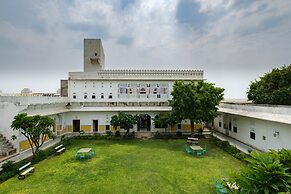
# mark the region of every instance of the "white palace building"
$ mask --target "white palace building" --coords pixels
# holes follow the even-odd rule
[[[109,130],[114,131],[114,128],[110,124],[111,117],[121,111],[133,115],[138,114],[141,120],[139,125],[134,125],[132,130],[142,132],[153,132],[158,131],[162,132],[164,129],[156,128],[153,119],[158,113],[171,111],[170,102],[173,83],[177,80],[182,80],[186,81],[195,80],[203,80],[203,71],[199,70],[109,70],[105,69],[105,57],[101,41],[100,39],[84,39],[84,72],[69,72],[68,80],[61,80],[61,96],[49,96],[31,95],[21,96],[0,94],[0,155],[7,155],[20,152],[29,148],[28,141],[17,132],[9,128],[13,120],[14,116],[21,112],[25,112],[29,115],[47,115],[55,119],[55,125],[53,130],[56,135],[60,135],[82,131],[86,133],[104,133]],[[291,149],[291,106],[285,106],[267,107],[255,105],[231,103],[233,104],[222,103],[218,109],[222,113],[214,122],[214,128],[221,133],[237,140],[242,143],[261,150],[267,150],[271,148],[277,149],[284,148]],[[173,133],[177,130],[184,132],[190,132],[190,122],[186,120],[170,129]],[[18,138],[12,142],[11,135],[16,135]],[[199,129],[202,125],[194,125]]]
[[[186,81],[195,80],[203,80],[203,71],[199,70],[105,70],[105,57],[101,41],[100,39],[84,39],[84,72],[69,72],[69,76],[67,80],[61,80],[61,97],[29,96],[4,96],[0,97],[0,117],[5,122],[0,122],[0,133],[4,139],[10,140],[11,135],[15,133],[10,127],[13,118],[20,112],[25,112],[29,115],[48,115],[55,119],[56,124],[54,131],[56,135],[61,135],[67,133],[83,131],[86,133],[98,132],[103,133],[110,130],[114,132],[114,128],[110,124],[111,117],[121,111],[133,115],[138,114],[141,120],[139,125],[134,125],[132,131],[148,132],[163,131],[164,129],[155,128],[153,118],[158,114],[162,112],[167,112],[171,110],[168,100],[170,100],[173,83],[177,80],[182,80]],[[16,141],[12,141],[9,146],[15,148],[19,151],[29,148],[28,142],[18,134],[14,134],[18,137]],[[179,130],[183,132],[190,131],[190,121],[183,121],[182,123],[170,129],[173,131]]]

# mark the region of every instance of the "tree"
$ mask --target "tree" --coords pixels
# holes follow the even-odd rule
[[[248,99],[258,104],[268,104],[287,105],[291,105],[291,64],[288,66],[284,66],[280,68],[275,68],[269,73],[267,73],[258,80],[251,82],[250,86],[247,92]]]
[[[154,119],[153,118],[156,127],[159,128],[165,128],[165,133],[168,126],[169,124],[172,128],[173,125],[178,123],[177,119],[170,113],[172,112],[168,112],[166,113],[162,113],[158,115],[156,115]]]
[[[11,127],[14,130],[19,130],[22,135],[24,135],[27,139],[32,150],[32,151],[34,157],[38,152],[40,148],[43,144],[45,142],[46,138],[54,138],[54,137],[52,133],[51,128],[54,124],[54,120],[47,116],[42,116],[38,115],[34,116],[28,116],[26,113],[22,113],[15,116],[13,121]],[[16,135],[12,135],[12,139],[16,139]]]
[[[119,118],[118,115],[113,115],[111,118],[110,124],[114,127],[115,130],[117,130],[117,127],[120,126]]]
[[[122,128],[124,128],[127,132],[125,133],[129,133],[129,129],[133,127],[133,125],[137,123],[137,116],[132,116],[131,114],[127,114],[123,112],[119,112],[118,115],[115,115],[111,117],[111,122],[110,120],[111,125],[113,125],[115,129],[119,126]]]
[[[191,80],[189,83],[185,83],[182,81],[176,81],[174,84],[172,94],[173,98],[170,102],[172,109],[172,113],[175,117],[180,122],[185,119],[189,119],[191,123],[191,134],[194,135],[194,123],[210,122],[218,115],[217,111],[219,103],[223,98],[223,94],[224,88],[215,87],[214,84],[201,81],[196,82]]]

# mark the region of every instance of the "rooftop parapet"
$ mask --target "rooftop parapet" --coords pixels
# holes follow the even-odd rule
[[[86,79],[97,79],[125,80],[129,79],[145,80],[149,80],[153,79],[158,80],[202,80],[204,72],[201,70],[99,70],[95,72],[70,72],[69,75],[69,79],[79,80]]]

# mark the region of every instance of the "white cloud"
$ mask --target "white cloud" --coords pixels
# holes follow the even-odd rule
[[[245,92],[249,82],[273,67],[290,63],[291,58],[290,53],[290,17],[291,6],[289,1],[279,0],[275,2],[270,0],[253,2],[249,5],[242,8],[234,8],[238,0],[190,0],[199,4],[200,8],[196,16],[203,13],[206,17],[200,32],[192,26],[190,17],[188,23],[180,24],[177,18],[177,11],[180,0],[136,0],[120,11],[120,0],[107,1],[103,0],[97,1],[93,0],[59,1],[36,2],[34,8],[37,13],[37,18],[45,27],[46,31],[41,33],[31,28],[27,28],[5,21],[0,22],[0,38],[14,42],[18,48],[5,49],[1,56],[0,89],[4,92],[13,88],[18,92],[21,88],[8,76],[3,76],[3,72],[29,75],[21,81],[23,87],[28,87],[35,91],[43,90],[40,85],[45,85],[46,90],[54,91],[58,86],[59,79],[65,79],[68,71],[81,71],[83,67],[83,38],[101,35],[105,51],[108,68],[113,68],[198,69],[203,69],[208,80],[226,88],[227,97],[237,98],[245,96]],[[57,81],[44,82],[31,81],[40,75],[44,79]],[[18,73],[11,68],[19,67],[22,71]],[[6,82],[14,83],[8,87],[2,83]]]

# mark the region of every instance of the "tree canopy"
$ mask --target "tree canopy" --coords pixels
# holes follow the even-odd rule
[[[21,134],[25,136],[27,139],[32,150],[32,152],[34,156],[38,153],[39,149],[43,144],[45,142],[46,138],[54,138],[53,133],[52,135],[51,127],[55,124],[54,120],[47,116],[43,116],[37,115],[33,116],[29,116],[25,113],[22,113],[15,116],[13,121],[11,127],[14,130],[19,130]],[[16,135],[12,135],[12,139],[16,139]]]
[[[155,127],[158,128],[165,128],[165,129],[169,126],[167,125],[173,126],[173,125],[178,123],[177,118],[175,118],[175,116],[170,112],[165,112],[167,113],[162,113],[158,115],[156,115],[154,119],[153,118],[155,125]]]
[[[275,68],[269,73],[267,73],[258,80],[251,82],[250,86],[247,92],[248,99],[258,104],[263,104],[286,105],[291,105],[291,64],[288,66],[284,66],[280,68]]]
[[[179,122],[185,119],[189,119],[191,122],[191,129],[192,135],[194,132],[194,122],[198,123],[205,122],[210,122],[218,115],[217,111],[217,107],[219,103],[223,98],[223,94],[224,90],[223,88],[215,87],[214,84],[201,81],[191,81],[188,83],[181,81],[176,81],[174,84],[172,94],[173,98],[170,102],[172,109],[172,114],[176,117]]]
[[[116,130],[119,125],[122,129],[123,127],[127,132],[128,133],[130,128],[132,128],[134,123],[135,124],[136,124],[138,119],[137,120],[137,116],[134,116],[130,114],[127,114],[123,112],[119,112],[118,115],[113,115],[111,118],[111,122],[110,120],[111,125],[113,125]]]

